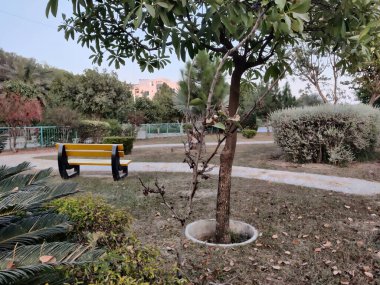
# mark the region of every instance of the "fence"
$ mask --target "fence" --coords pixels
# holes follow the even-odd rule
[[[17,138],[15,147],[18,148],[45,147],[53,146],[57,142],[74,142],[78,140],[77,136],[77,132],[72,130],[69,128],[61,128],[54,126],[40,126],[36,127],[20,127],[16,128],[0,127],[0,133],[4,134],[11,138]],[[10,148],[10,139],[5,148],[8,149]],[[12,139],[12,144],[14,143]]]
[[[147,134],[182,134],[183,132],[183,127],[181,123],[162,123],[158,124],[143,124],[140,126],[140,130],[146,131]]]
[[[182,135],[186,134],[186,131],[184,131],[182,123],[161,123],[159,124],[144,124],[140,125],[137,135],[137,139],[142,139],[158,137],[165,137]],[[212,134],[220,132],[220,129],[213,127],[208,127],[207,132],[207,133]]]

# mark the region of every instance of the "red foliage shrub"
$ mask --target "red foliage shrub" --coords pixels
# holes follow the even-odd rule
[[[36,99],[30,99],[19,95],[15,93],[9,93],[5,96],[0,98],[0,121],[2,121],[7,125],[11,127],[24,126],[30,125],[34,122],[42,121],[42,108],[40,102]]]

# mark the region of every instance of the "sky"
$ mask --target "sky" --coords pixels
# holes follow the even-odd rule
[[[55,18],[51,15],[46,19],[45,10],[47,0],[0,0],[0,48],[8,52],[13,52],[24,57],[36,59],[39,63],[46,64],[78,74],[89,68],[97,67],[101,70],[114,71],[118,74],[119,79],[128,83],[138,83],[138,79],[152,79],[162,77],[175,81],[180,80],[180,70],[184,68],[184,63],[180,61],[173,54],[170,64],[162,70],[158,70],[153,73],[146,72],[142,72],[137,64],[127,60],[126,65],[117,70],[113,66],[109,67],[106,63],[101,66],[92,65],[90,57],[90,50],[71,40],[65,41],[63,32],[56,31],[61,21],[61,13],[68,13],[71,8],[71,1],[63,0],[59,0],[59,8],[57,18]],[[306,83],[298,79],[290,78],[285,78],[290,83],[292,94],[298,97],[299,90],[305,88]],[[280,85],[284,84],[286,80],[283,80]],[[348,88],[346,92],[350,92]]]

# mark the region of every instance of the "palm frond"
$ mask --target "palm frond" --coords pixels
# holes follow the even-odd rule
[[[68,232],[71,228],[65,216],[52,213],[30,217],[21,219],[21,220],[4,227],[0,230],[0,251],[12,250],[17,245],[28,245],[41,243],[45,240],[50,240],[53,238]]]
[[[0,182],[5,179],[12,176],[17,174],[31,169],[31,163],[29,162],[25,162],[13,167],[9,167],[5,165],[1,165],[0,168]]]
[[[45,243],[54,240],[61,240],[72,228],[65,216],[57,214],[46,208],[44,204],[52,200],[78,192],[76,183],[51,184],[47,178],[51,175],[52,169],[31,172],[31,163],[25,162],[14,167],[0,166],[0,284],[14,285],[29,284],[33,285],[50,284],[63,284],[64,278],[61,271],[57,270],[56,265],[74,264],[93,261],[100,257],[103,251],[78,244],[62,242]],[[54,264],[41,264],[40,256],[54,256]]]
[[[54,268],[52,265],[46,264],[37,264],[24,267],[23,267],[10,270],[0,270],[0,285],[15,285],[34,284],[29,282],[30,279],[34,277],[52,270]],[[44,284],[42,283],[33,283],[36,284]]]
[[[45,182],[44,180],[50,176],[53,170],[52,168],[47,168],[49,169],[46,169],[35,172],[25,174],[23,173],[15,173],[1,180],[0,181],[0,192],[4,193],[5,192],[12,190],[16,188],[21,188],[26,186],[40,184]]]
[[[7,215],[9,216],[0,216],[0,230],[3,227],[8,225],[16,220],[17,220],[17,216],[11,215]]]
[[[99,258],[104,252],[103,250],[93,248],[89,246],[80,245],[75,243],[61,242],[53,242],[49,243],[45,243],[37,245],[18,246],[14,250],[3,253],[0,253],[0,270],[5,270],[9,260],[12,260],[15,264],[17,268],[36,264],[42,262],[38,259],[42,256],[53,256],[56,260],[54,263],[55,265],[79,263],[89,262]]]
[[[52,271],[54,266],[61,265],[78,264],[86,262],[91,262],[97,260],[105,251],[98,249],[94,249],[90,247],[71,243],[56,242],[37,245],[33,245],[16,247],[14,251],[4,253],[0,253],[0,284],[26,284],[24,283],[16,283],[27,280],[29,284],[43,284],[47,283],[52,284],[63,284],[58,280],[62,280],[62,276],[56,271]],[[39,258],[42,256],[51,256],[55,258],[54,264],[40,264]],[[13,262],[17,268],[5,270],[9,261]]]
[[[42,203],[45,203],[58,198],[73,194],[79,192],[76,188],[78,184],[69,182],[70,183],[63,183],[49,186],[39,185],[30,185],[25,187],[20,190],[6,193],[0,196],[0,216],[15,215],[18,211],[29,210],[35,208],[40,207]]]

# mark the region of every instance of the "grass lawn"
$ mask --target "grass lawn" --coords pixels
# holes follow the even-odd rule
[[[116,207],[126,207],[135,217],[134,230],[142,241],[157,246],[171,265],[176,259],[175,249],[179,249],[182,256],[184,273],[195,284],[249,284],[293,284],[379,284],[380,276],[380,196],[364,197],[266,182],[257,180],[233,179],[231,201],[232,205],[231,218],[241,220],[256,226],[261,234],[255,244],[233,249],[220,249],[196,245],[184,239],[181,226],[171,218],[169,211],[163,206],[159,197],[153,195],[143,196],[136,174],[131,174],[128,178],[115,183],[109,175],[101,178],[89,177],[80,177],[70,180],[78,182],[81,190],[103,196]],[[217,180],[217,176],[203,183],[195,201],[192,220],[214,217]],[[185,201],[190,175],[181,174],[159,173],[159,183],[166,185],[168,201],[177,207]],[[140,174],[145,182],[154,183],[155,174]]]

